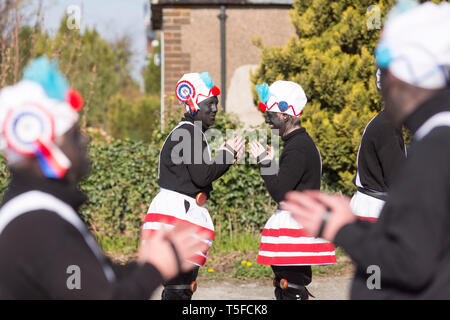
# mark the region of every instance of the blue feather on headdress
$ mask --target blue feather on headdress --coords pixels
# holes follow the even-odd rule
[[[210,89],[214,86],[213,81],[208,72],[204,72],[200,74],[200,77],[203,81],[208,89]]]
[[[24,74],[23,79],[35,82],[42,86],[47,96],[50,98],[56,99],[61,101],[65,101],[66,97],[66,93],[69,88],[69,84],[63,74],[58,70],[58,66],[56,61],[50,61],[45,57],[41,57],[32,61],[24,70]]]
[[[383,68],[387,68],[392,61],[393,59],[391,52],[389,48],[385,43],[381,42],[380,42],[375,49],[375,58],[377,63],[379,67]]]
[[[262,83],[264,84],[257,85],[255,88],[260,98],[260,101],[265,104],[268,100],[270,95],[269,92],[269,87],[267,83]]]

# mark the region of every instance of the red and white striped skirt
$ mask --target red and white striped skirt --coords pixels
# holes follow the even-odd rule
[[[206,233],[208,239],[204,241],[209,245],[209,248],[202,252],[198,251],[194,258],[190,262],[196,265],[203,266],[206,261],[206,255],[213,242],[215,233],[213,224],[208,210],[203,206],[198,206],[195,199],[171,190],[161,188],[160,192],[156,196],[151,203],[143,225],[143,235],[151,237],[156,231],[164,227],[171,230],[177,223],[187,223],[197,227],[198,232]],[[184,201],[189,201],[190,206],[188,212],[186,212]]]
[[[257,259],[257,263],[268,265],[323,265],[336,263],[336,259],[334,246],[330,243],[320,238],[315,238],[310,235],[293,219],[288,211],[277,210],[267,222],[262,232],[261,242]]]

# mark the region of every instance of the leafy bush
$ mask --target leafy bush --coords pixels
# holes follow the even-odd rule
[[[133,101],[119,94],[111,98],[108,106],[107,121],[107,129],[109,134],[116,138],[126,138],[151,142],[152,137],[154,130],[159,129],[160,121],[160,99],[156,96],[143,96]]]
[[[159,190],[157,183],[157,165],[159,150],[152,150],[146,143],[139,141],[113,139],[97,129],[90,128],[87,132],[92,138],[89,150],[90,157],[92,161],[91,174],[81,184],[81,188],[89,197],[89,201],[81,210],[82,216],[94,232],[97,238],[105,250],[126,253],[130,253],[137,248],[142,225],[149,203]]]

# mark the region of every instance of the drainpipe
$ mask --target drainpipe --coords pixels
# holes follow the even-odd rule
[[[226,110],[226,20],[227,18],[225,5],[221,5],[220,9],[220,13],[218,17],[220,21],[221,53],[221,88],[222,104],[223,112],[227,111]]]
[[[163,132],[165,127],[165,119],[164,115],[165,109],[165,48],[164,35],[164,31],[161,31],[160,36],[160,43],[161,49],[160,53],[161,57],[161,65],[160,63],[161,71],[161,77],[160,82],[161,80],[161,87],[160,85],[161,91],[161,101],[160,118],[161,116],[160,123],[160,128],[161,132]]]

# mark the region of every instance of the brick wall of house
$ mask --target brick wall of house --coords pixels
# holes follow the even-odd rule
[[[162,28],[164,32],[165,52],[165,109],[169,112],[177,103],[174,96],[174,92],[177,81],[184,73],[193,72],[209,72],[215,84],[221,87],[221,60],[219,7],[163,7],[163,21]],[[260,63],[260,50],[252,44],[252,39],[260,37],[264,45],[273,46],[284,46],[289,39],[296,33],[289,17],[289,7],[272,7],[268,8],[231,6],[226,9],[227,18],[226,22],[227,88],[229,88],[231,79],[236,69],[244,65],[256,65]]]
[[[163,8],[163,15],[164,47],[165,70],[164,73],[164,88],[165,104],[167,112],[170,112],[170,107],[174,105],[173,97],[176,84],[180,77],[184,74],[190,72],[191,68],[191,53],[183,51],[182,46],[182,27],[185,25],[190,24],[190,8]]]

